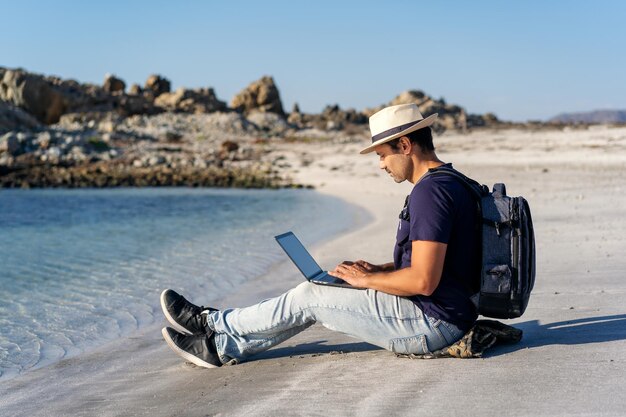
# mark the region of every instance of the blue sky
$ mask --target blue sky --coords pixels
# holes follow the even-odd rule
[[[265,74],[274,76],[287,111],[297,101],[303,111],[318,112],[328,103],[360,109],[385,103],[406,89],[420,89],[433,96],[465,107],[471,113],[493,112],[505,120],[546,119],[561,112],[626,108],[626,1],[441,1],[435,2],[407,1],[228,1],[58,1],[0,0],[3,17],[0,22],[0,65],[101,84],[106,73],[114,73],[127,82],[142,84],[150,73],[161,73],[170,79],[174,87],[214,87],[219,98],[228,102],[242,88]]]

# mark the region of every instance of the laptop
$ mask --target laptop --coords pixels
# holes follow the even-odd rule
[[[299,240],[292,231],[276,236],[275,239],[282,248],[308,281],[315,284],[342,287],[355,289],[359,289],[338,278],[333,276],[322,270],[318,264]]]

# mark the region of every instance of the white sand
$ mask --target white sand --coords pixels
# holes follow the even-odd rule
[[[444,136],[436,140],[441,158],[483,183],[506,182],[510,195],[523,195],[529,199],[534,216],[538,249],[538,279],[528,310],[522,318],[507,322],[525,330],[524,339],[516,346],[496,348],[483,359],[407,360],[317,325],[260,357],[258,361],[212,370],[200,370],[182,362],[163,342],[157,325],[126,339],[116,341],[94,351],[25,374],[0,385],[0,416],[131,415],[169,416],[244,415],[466,415],[496,416],[509,415],[624,415],[626,378],[626,284],[624,280],[626,244],[626,129],[597,129],[580,131],[530,133],[510,131]],[[340,197],[365,208],[372,217],[365,226],[314,249],[315,255],[327,268],[345,259],[363,258],[373,262],[390,262],[398,213],[411,184],[396,184],[378,169],[375,155],[357,156],[358,145],[288,145],[278,150],[292,161],[296,179],[316,185],[319,191]],[[216,307],[246,305],[277,294],[302,281],[291,265],[284,263],[259,281],[251,283]],[[313,162],[305,168],[298,165],[304,151]]]

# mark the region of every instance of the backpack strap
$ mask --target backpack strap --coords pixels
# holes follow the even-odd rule
[[[480,184],[474,180],[466,176],[454,169],[446,166],[440,166],[435,168],[430,168],[424,176],[423,178],[433,175],[448,175],[457,178],[465,187],[478,201],[480,203],[482,197],[489,193],[489,189],[484,185]]]
[[[478,249],[482,252],[482,226],[483,222],[482,209],[482,197],[489,194],[489,188],[464,175],[452,168],[445,166],[438,167],[429,169],[423,178],[434,175],[447,175],[456,178],[470,193],[473,197],[476,203],[476,238],[478,242]],[[464,282],[462,283],[471,295],[470,299],[476,308],[478,308],[478,301],[480,294],[480,282],[477,283],[478,289],[474,289],[471,284]],[[476,276],[480,277],[482,269],[482,254],[480,256],[481,261],[476,261],[475,272]]]

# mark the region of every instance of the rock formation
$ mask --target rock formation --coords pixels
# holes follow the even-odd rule
[[[284,112],[279,92],[272,77],[265,76],[258,80],[252,83],[233,98],[231,102],[231,107],[235,110],[247,114],[253,111],[276,113],[277,114],[283,116]]]
[[[438,117],[437,121],[433,126],[434,130],[441,133],[446,130],[458,130],[465,131],[467,128],[485,126],[487,122],[481,115],[468,115],[463,108],[457,105],[448,105],[444,99],[434,99],[423,92],[419,90],[408,90],[398,95],[387,104],[371,109],[366,109],[364,112],[368,117],[377,111],[387,106],[412,103],[415,103],[425,117],[438,112]],[[498,122],[496,117],[495,123]]]
[[[315,128],[325,130],[342,130],[351,125],[362,125],[367,123],[368,119],[366,115],[353,109],[342,110],[338,104],[326,106],[320,114],[309,114],[301,113],[298,108],[294,106],[294,110],[288,116],[288,122],[299,128]]]
[[[104,87],[88,84],[81,84],[73,80],[63,80],[57,77],[47,77],[26,72],[22,70],[5,70],[0,85],[0,100],[21,108],[36,118],[39,122],[47,124],[57,123],[62,115],[68,113],[101,112],[109,112],[113,111],[125,116],[141,113],[153,113],[157,111],[149,97],[139,96],[130,96],[123,93],[123,81],[114,78],[108,78]]]
[[[169,93],[171,89],[171,85],[169,80],[159,75],[154,74],[149,76],[145,83],[144,87],[144,91],[151,91],[154,95],[154,97],[158,97],[160,95],[164,93]]]
[[[39,128],[40,126],[39,122],[31,115],[23,110],[6,102],[0,101],[0,134],[2,134],[13,130],[17,131],[22,130],[30,130]]]
[[[119,92],[123,93],[126,87],[126,85],[124,81],[118,78],[113,75],[106,75],[103,85],[103,91],[110,93],[115,93]]]
[[[20,70],[5,70],[0,85],[0,100],[4,101],[21,108],[34,116],[41,122],[50,124],[58,121],[59,117],[66,111],[68,104],[63,95],[52,83],[41,76],[33,74]]]
[[[273,186],[281,182],[274,176],[275,160],[263,159],[273,141],[362,141],[367,135],[367,117],[384,106],[359,111],[329,104],[318,114],[303,113],[296,103],[287,118],[274,80],[269,75],[252,83],[233,98],[230,108],[218,98],[213,88],[179,89],[170,93],[170,81],[159,75],[150,75],[143,88],[134,83],[126,93],[126,83],[116,76],[108,75],[101,86],[0,67],[0,187],[61,186],[176,185],[210,185]],[[472,126],[503,126],[494,114],[468,115],[462,107],[448,104],[442,99],[434,99],[418,89],[401,93],[387,104],[416,103],[425,116],[437,112],[440,117],[434,128],[440,132],[446,129],[464,130]]]
[[[142,93],[143,91],[143,89],[138,84],[134,83],[130,86],[129,90],[129,94],[134,95],[138,95]]]
[[[218,100],[213,88],[188,89],[180,88],[172,93],[161,93],[155,100],[155,105],[163,108],[169,111],[192,113],[208,113],[226,110],[226,103]]]

